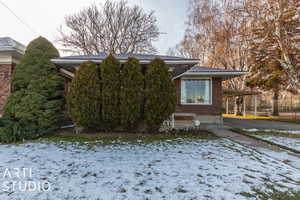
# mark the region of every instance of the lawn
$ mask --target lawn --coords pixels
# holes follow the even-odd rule
[[[164,140],[141,141],[132,143],[122,140],[102,144],[99,138],[97,143],[88,140],[80,142],[74,141],[70,142],[62,141],[58,138],[19,144],[0,145],[0,151],[1,169],[21,167],[32,168],[32,177],[27,178],[13,177],[9,179],[1,174],[2,181],[48,181],[51,187],[48,192],[31,192],[11,191],[5,192],[1,189],[0,200],[17,199],[96,199],[128,199],[132,200],[139,199],[191,199],[228,200],[259,199],[260,195],[277,191],[300,190],[300,170],[289,164],[273,158],[261,150],[254,150],[226,139],[181,138],[177,137]]]
[[[238,130],[234,130],[241,133],[243,133],[254,136],[254,137],[258,138],[283,146],[300,152],[300,131],[290,130],[284,130],[266,129],[242,129]]]

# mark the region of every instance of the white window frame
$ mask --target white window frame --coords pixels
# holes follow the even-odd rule
[[[180,101],[181,105],[212,105],[213,99],[213,92],[212,77],[183,77],[181,78],[180,87]],[[209,80],[210,82],[210,87],[209,92],[210,90],[210,96],[209,103],[183,103],[182,100],[182,81],[184,81],[185,80]]]

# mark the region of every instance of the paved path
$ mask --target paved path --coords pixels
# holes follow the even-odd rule
[[[277,146],[269,144],[260,140],[255,139],[229,130],[231,129],[229,128],[247,128],[270,129],[281,129],[296,130],[300,130],[300,126],[299,124],[295,124],[282,122],[263,120],[238,119],[228,118],[224,118],[224,126],[208,126],[207,129],[215,134],[220,137],[224,137],[240,143],[250,147],[255,148],[260,147],[275,151],[287,151]],[[300,157],[300,155],[298,154],[289,152],[289,154],[295,156]]]
[[[243,119],[225,118],[224,119],[224,125],[227,126],[234,128],[247,128],[268,129],[277,129],[296,130],[300,130],[300,124],[295,124],[291,123],[274,121],[266,120]]]
[[[209,127],[207,129],[215,134],[220,137],[224,137],[232,140],[243,144],[249,146],[256,148],[254,147],[261,147],[276,151],[281,151],[282,149],[276,146],[272,145],[269,144],[259,140],[243,135],[240,134],[229,130],[230,127]]]

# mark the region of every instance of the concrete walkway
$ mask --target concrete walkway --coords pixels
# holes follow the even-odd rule
[[[224,126],[208,126],[207,129],[217,135],[217,136],[227,138],[252,148],[263,148],[268,149],[274,151],[280,152],[284,151],[289,153],[289,154],[297,157],[300,158],[300,154],[293,153],[279,147],[278,146],[269,144],[260,140],[237,133],[230,130],[232,128],[246,128],[269,129],[279,129],[296,130],[300,130],[300,125],[288,123],[272,121],[264,120],[254,120],[240,119],[224,118]]]
[[[236,128],[247,128],[247,129],[251,128],[264,129],[275,129],[284,130],[282,129],[289,130],[299,130],[300,132],[300,124],[296,124],[292,123],[282,122],[268,120],[264,120],[246,119],[240,119],[228,118],[224,118],[224,125],[229,127]]]
[[[282,149],[277,146],[271,145],[262,141],[243,135],[240,134],[229,130],[231,128],[229,127],[211,127],[206,129],[210,131],[220,137],[222,137],[230,139],[237,142],[253,148],[260,147],[275,151],[282,151]]]

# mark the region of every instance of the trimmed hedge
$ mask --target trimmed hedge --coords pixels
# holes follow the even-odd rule
[[[169,68],[162,59],[157,58],[152,61],[148,64],[148,69],[145,76],[146,85],[145,92],[146,99],[145,110],[145,116],[147,124],[149,131],[157,131],[160,127],[162,125],[163,121],[169,118],[171,114],[175,112],[176,108],[176,91],[175,86],[170,73]]]
[[[95,68],[96,65],[89,62],[81,66],[72,83],[68,101],[69,108],[71,116],[77,125],[95,131],[99,130],[110,131],[129,131],[129,132],[145,130],[142,123],[146,122],[149,131],[157,132],[164,120],[168,119],[171,114],[175,111],[176,101],[176,93],[174,84],[168,67],[163,60],[158,58],[152,61],[149,65],[145,75],[143,73],[139,61],[134,58],[129,58],[127,62],[122,65],[113,55],[109,55],[102,63],[100,67],[101,74]]]
[[[83,127],[89,130],[100,130],[102,126],[101,127],[102,122],[101,111],[101,89],[100,70],[98,66],[92,62],[85,62],[80,65],[71,84],[69,92],[67,99],[68,105],[68,110],[71,117],[76,123],[77,126]]]
[[[143,99],[144,77],[141,71],[141,67],[139,61],[134,58],[129,58],[127,62],[123,64],[122,69],[121,75],[120,79],[121,79],[120,102],[120,114],[121,126],[128,131],[133,131],[137,125],[138,122],[141,118],[141,110]]]
[[[120,96],[121,82],[120,78],[121,66],[120,62],[111,54],[105,59],[104,59],[101,65],[102,93],[102,104],[103,110],[102,115],[106,128],[106,130],[110,130],[115,129],[119,126],[120,126]]]

